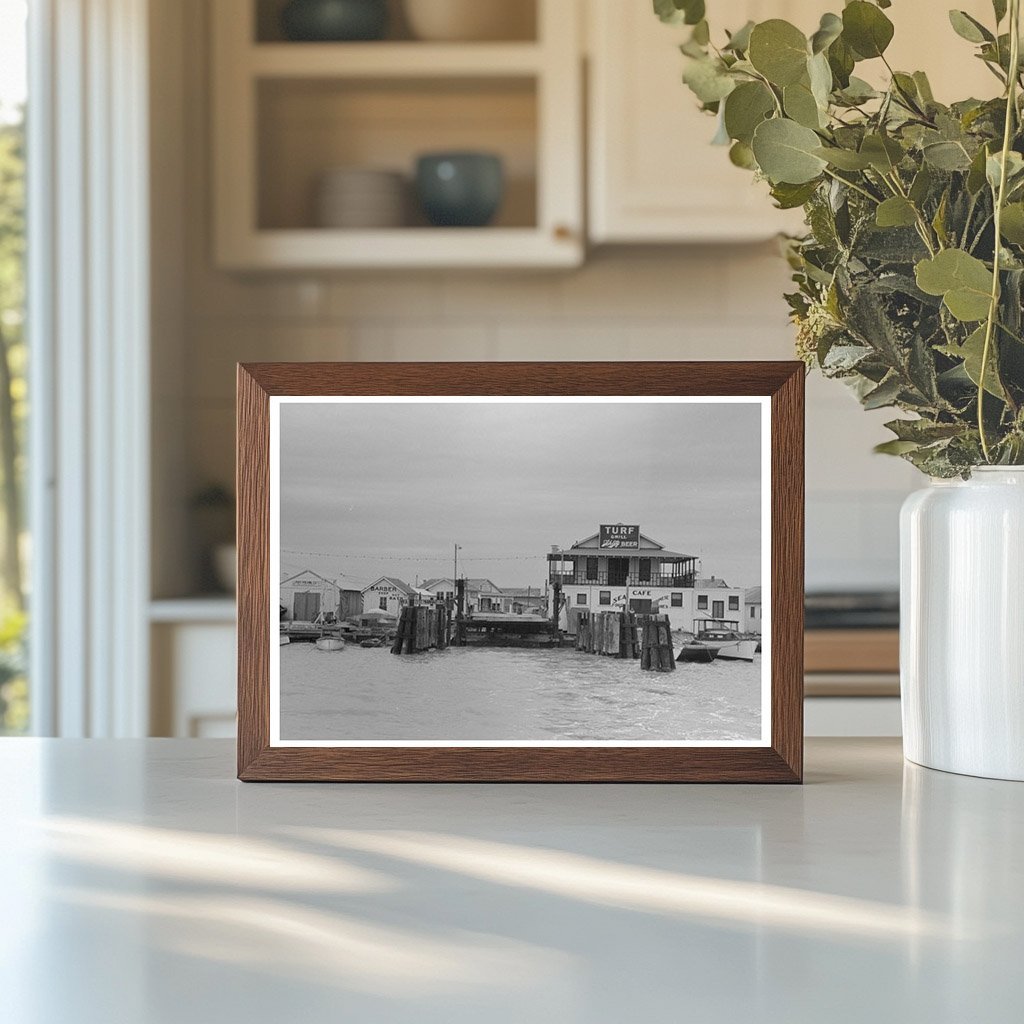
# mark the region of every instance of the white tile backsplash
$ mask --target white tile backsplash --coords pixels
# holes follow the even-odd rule
[[[787,286],[787,268],[771,248],[713,247],[684,250],[669,248],[600,253],[584,267],[570,273],[494,273],[418,272],[231,279],[198,258],[189,275],[187,326],[190,358],[188,444],[197,485],[211,479],[230,479],[233,464],[232,413],[235,362],[249,360],[441,360],[792,359],[793,335],[780,294]],[[866,415],[842,385],[809,376],[807,398],[807,577],[810,588],[896,586],[898,509],[906,493],[918,485],[916,472],[904,462],[872,454],[872,447],[885,438],[886,411]]]

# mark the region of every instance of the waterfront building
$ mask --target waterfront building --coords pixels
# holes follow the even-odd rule
[[[455,584],[452,578],[428,578],[418,585],[420,589],[429,592],[434,595],[436,601],[441,602],[450,600],[454,601],[456,594]]]
[[[415,589],[397,577],[381,576],[372,584],[362,590],[362,613],[375,612],[385,612],[398,618],[402,608],[409,604]]]
[[[553,546],[548,556],[549,584],[560,583],[564,605],[559,622],[570,634],[575,632],[580,613],[629,609],[640,614],[668,614],[672,629],[692,631],[702,619],[744,626],[744,589],[729,587],[721,578],[701,578],[698,556],[668,549],[658,541],[641,533],[639,526],[618,523],[599,526],[598,532],[567,547]]]
[[[746,618],[744,630],[761,636],[762,609],[761,587],[757,586],[749,589],[745,592]]]
[[[501,587],[502,599],[502,611],[509,614],[546,614],[547,606],[547,599],[542,587]]]
[[[465,578],[466,611],[469,615],[475,612],[503,612],[504,592],[490,580],[485,578]],[[455,598],[456,587],[452,578],[431,578],[423,582],[419,587],[434,594],[440,599]]]
[[[305,570],[282,580],[279,590],[282,621],[307,622],[314,622],[322,615],[332,615],[340,618],[341,593],[337,585],[312,570]]]

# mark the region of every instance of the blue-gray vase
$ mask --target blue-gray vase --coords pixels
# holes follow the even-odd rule
[[[281,13],[282,30],[287,39],[294,41],[367,41],[381,39],[386,31],[388,19],[387,0],[290,0]]]
[[[494,154],[475,152],[448,152],[422,155],[417,162],[416,189],[423,209],[430,223],[436,226],[467,227],[485,226],[495,217],[504,196],[504,174],[502,159]]]

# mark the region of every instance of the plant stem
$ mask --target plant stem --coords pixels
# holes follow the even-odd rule
[[[864,196],[877,206],[880,200],[865,189],[853,182],[841,177],[833,172],[829,169],[825,168],[824,173],[836,181],[850,188]]]
[[[986,376],[991,355],[993,336],[998,314],[1001,264],[1002,214],[1005,201],[1009,154],[1013,137],[1013,130],[1016,117],[1016,98],[1020,53],[1019,24],[1020,0],[1010,0],[1009,23],[1010,47],[1010,71],[1007,84],[1006,109],[998,190],[995,197],[993,270],[989,312],[986,324],[978,388],[978,416],[979,434],[985,461],[991,464],[992,458],[984,420],[984,403]]]

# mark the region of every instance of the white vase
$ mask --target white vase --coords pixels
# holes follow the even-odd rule
[[[904,750],[906,758],[923,766],[963,774],[1024,781],[1024,467],[981,467],[969,481],[937,481],[907,498],[901,514],[901,613],[900,650]]]

